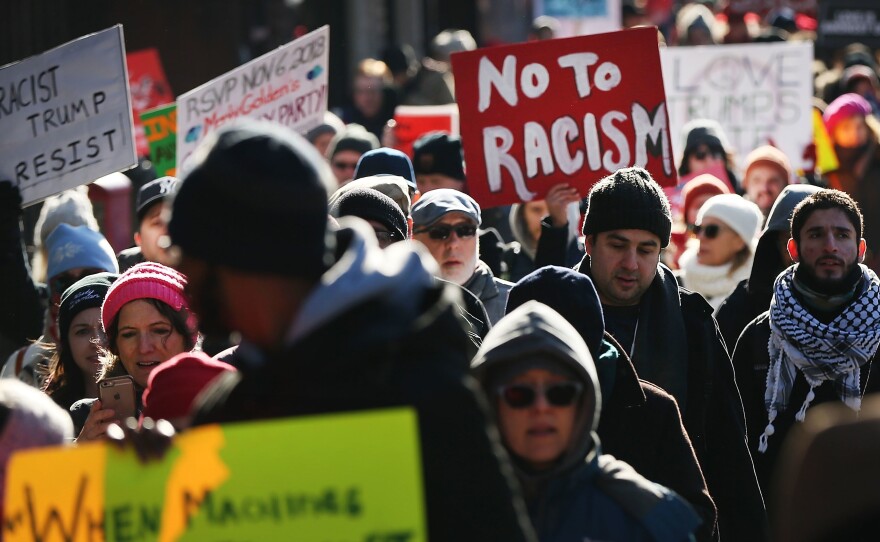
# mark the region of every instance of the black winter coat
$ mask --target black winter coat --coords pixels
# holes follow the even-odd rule
[[[674,490],[691,505],[704,521],[697,533],[698,540],[710,540],[716,527],[717,511],[708,491],[704,477],[684,427],[674,398],[656,385],[639,379],[628,356],[606,331],[605,342],[616,351],[617,367],[614,384],[609,399],[604,399],[600,421],[597,431],[604,452],[627,463],[645,478]]]
[[[683,421],[718,511],[718,523],[721,539],[725,541],[748,541],[765,540],[767,536],[766,511],[746,441],[745,417],[731,362],[709,305],[702,296],[677,286],[671,271],[660,263],[654,281],[642,299],[642,308],[632,359],[638,375],[672,393],[673,389],[685,390],[685,404],[680,403]],[[589,274],[589,257],[585,257],[577,268]],[[649,370],[643,370],[642,366],[648,367],[667,381],[654,380]],[[658,366],[658,360],[675,366]],[[675,356],[668,355],[673,348]]]
[[[758,452],[759,439],[768,424],[768,414],[764,401],[769,363],[768,345],[770,336],[769,312],[765,312],[750,323],[742,333],[733,356],[733,361],[738,385],[742,395],[748,430],[748,440],[759,482],[765,493],[769,490],[777,464],[779,453],[787,434],[796,422],[795,415],[804,401],[809,391],[809,386],[802,373],[798,370],[786,411],[778,412],[774,425],[774,433],[768,440],[768,450],[764,453]],[[862,395],[880,391],[880,377],[872,374],[873,360],[862,366],[860,374]],[[831,383],[826,382],[814,389],[815,398],[807,411],[807,417],[812,406],[826,402],[840,401]]]
[[[451,287],[439,285],[424,291],[417,319],[402,318],[392,313],[387,299],[374,297],[355,306],[259,365],[241,363],[241,372],[225,375],[203,395],[194,420],[198,424],[263,419],[411,405],[418,414],[429,540],[443,541],[518,541],[535,540],[513,472],[494,428],[490,427],[484,396],[467,372],[473,346],[465,333]]]

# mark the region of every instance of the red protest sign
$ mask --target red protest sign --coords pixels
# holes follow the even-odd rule
[[[139,156],[146,156],[149,152],[149,146],[140,119],[140,113],[167,103],[173,102],[175,98],[168,83],[157,49],[151,48],[127,53],[126,58],[137,146]]]
[[[394,135],[395,142],[394,147],[411,157],[413,156],[413,145],[418,138],[427,133],[435,131],[443,131],[455,135],[459,135],[458,107],[454,104],[434,106],[396,106],[394,117],[395,122]]]
[[[482,206],[489,207],[542,198],[553,185],[564,182],[576,185],[584,195],[592,184],[618,169],[635,165],[647,168],[661,186],[676,185],[656,32],[655,28],[640,28],[618,32],[497,47],[453,54],[452,59],[460,116],[469,192]]]

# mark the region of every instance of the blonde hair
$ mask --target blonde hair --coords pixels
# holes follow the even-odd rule
[[[389,68],[383,61],[371,58],[366,58],[359,63],[357,68],[356,75],[361,76],[372,77],[381,79],[384,83],[389,84],[392,80],[392,74]]]

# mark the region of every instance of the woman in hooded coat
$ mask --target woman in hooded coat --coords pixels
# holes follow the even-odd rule
[[[639,475],[627,464],[602,453],[596,430],[599,422],[601,398],[596,369],[586,344],[575,329],[557,313],[543,304],[531,301],[523,305],[505,317],[490,331],[472,364],[472,371],[486,392],[494,409],[504,445],[510,453],[523,489],[531,520],[542,542],[594,539],[614,541],[667,541],[690,540],[700,520],[690,506],[674,492]]]

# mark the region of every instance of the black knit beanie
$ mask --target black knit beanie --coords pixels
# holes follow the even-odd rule
[[[108,272],[103,272],[84,277],[66,289],[61,296],[58,314],[58,327],[62,348],[69,349],[67,335],[73,319],[81,312],[90,308],[100,308],[108,290],[112,284],[120,275]]]
[[[318,278],[327,267],[333,250],[333,238],[328,234],[327,199],[335,184],[326,162],[307,140],[285,128],[262,122],[241,121],[217,131],[197,148],[174,198],[169,230],[172,241],[187,255],[194,256],[207,262],[249,272],[308,278]]]
[[[466,180],[463,164],[463,154],[461,140],[458,136],[453,136],[444,132],[429,132],[418,139],[413,145],[413,166],[416,174],[441,174],[460,181]]]
[[[398,205],[388,196],[376,190],[367,188],[361,188],[348,191],[338,198],[329,209],[332,217],[354,216],[367,220],[373,220],[383,225],[396,235],[395,241],[401,241],[406,239],[407,225],[406,218]]]
[[[637,167],[621,169],[599,181],[590,191],[587,211],[583,227],[583,235],[592,235],[607,231],[622,229],[638,229],[648,231],[660,237],[661,247],[666,247],[670,239],[672,218],[668,200],[661,188],[645,169]]]

